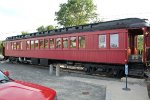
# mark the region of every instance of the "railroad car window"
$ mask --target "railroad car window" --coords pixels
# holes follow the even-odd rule
[[[79,48],[85,48],[85,36],[80,36],[79,39]]]
[[[50,48],[54,48],[54,39],[50,39]]]
[[[38,48],[39,41],[37,40],[35,40],[35,48]]]
[[[31,48],[34,48],[34,42],[35,41],[31,40]]]
[[[63,48],[68,48],[68,38],[63,38]]]
[[[26,49],[30,49],[30,41],[26,41]]]
[[[45,38],[44,43],[45,48],[48,48],[48,39],[46,39]]]
[[[76,48],[76,37],[71,37],[70,40],[70,48]]]
[[[118,48],[119,46],[119,35],[117,34],[111,34],[110,37],[110,47],[113,48]]]
[[[57,38],[56,41],[56,48],[61,48],[61,38]]]
[[[16,47],[18,51],[20,48],[20,42],[16,42]]]
[[[106,35],[99,35],[99,48],[106,48]]]
[[[42,40],[40,40],[40,44],[39,42],[40,46],[40,48],[44,48],[44,41]]]
[[[16,50],[16,42],[14,42],[13,45],[13,50]]]

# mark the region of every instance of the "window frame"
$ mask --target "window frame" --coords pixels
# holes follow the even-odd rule
[[[49,42],[49,38],[46,38],[42,41],[44,41],[44,49],[49,49],[50,47]],[[46,46],[46,42],[45,42],[47,39],[47,48]]]
[[[55,38],[50,38],[49,39],[49,49],[55,49]],[[51,46],[51,39],[53,40],[53,46]]]
[[[17,42],[13,42],[13,50],[17,50],[16,43]]]
[[[28,40],[26,42],[26,50],[30,50],[31,48],[31,42],[32,41]],[[27,46],[29,45],[29,47]],[[28,43],[29,41],[29,44]]]
[[[78,37],[76,36],[70,36],[69,41],[69,48],[71,49],[75,49],[79,46],[76,45],[78,44],[77,41]],[[75,38],[76,39],[75,46],[76,47],[71,47],[71,42],[72,44],[71,38]]]
[[[61,49],[62,47],[62,38],[59,37],[55,39],[56,43],[55,41],[55,48],[57,49]],[[59,48],[58,45],[58,40],[60,42],[59,44]]]
[[[84,35],[80,36],[78,36],[78,48],[81,49],[85,49],[86,47],[86,36]],[[81,43],[80,45],[80,37],[84,37],[84,47],[80,47]]]
[[[107,34],[98,34],[98,48],[101,49],[106,49],[107,47],[107,37],[108,39]],[[100,41],[100,36],[105,36],[105,47],[100,47],[101,42]]]
[[[18,41],[16,43],[16,50],[20,50],[21,48],[21,43],[22,42]]]
[[[69,38],[67,37],[63,37],[62,40],[62,48],[64,49],[68,49],[69,47]],[[67,46],[66,44],[67,47],[64,46],[64,39],[67,39]]]
[[[32,50],[36,49],[35,48],[34,42],[36,41],[32,40],[30,42],[30,49]],[[33,45],[32,43],[33,41]]]
[[[39,49],[39,40],[37,39],[35,40],[34,41],[34,49]],[[36,43],[37,40],[38,43]]]
[[[116,49],[120,47],[119,44],[120,46],[119,40],[120,42],[119,37],[119,33],[110,33],[109,37],[110,35],[109,44],[110,49]],[[111,35],[117,35],[118,36],[117,47],[112,47],[111,44]],[[113,40],[114,40],[114,39],[113,38]],[[116,45],[116,44],[115,43],[115,45]]]
[[[44,49],[45,48],[44,43],[44,39],[39,39],[39,47],[40,49]],[[42,46],[41,44],[42,41]]]

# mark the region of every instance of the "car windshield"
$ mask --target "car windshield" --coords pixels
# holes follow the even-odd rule
[[[9,81],[9,78],[6,76],[0,71],[0,82],[5,81]]]

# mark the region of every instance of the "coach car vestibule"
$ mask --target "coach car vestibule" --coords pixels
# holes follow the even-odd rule
[[[143,29],[139,28],[141,29],[129,29],[128,32],[128,61],[131,62],[150,62],[150,31],[146,28],[141,28]]]

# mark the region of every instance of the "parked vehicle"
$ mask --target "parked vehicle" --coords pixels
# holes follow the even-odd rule
[[[56,97],[56,91],[55,91],[52,89],[46,87],[31,83],[29,83],[17,80],[12,79],[7,76],[9,76],[9,72],[7,71],[3,73],[4,72],[0,71],[0,100],[54,100],[58,99]]]
[[[57,29],[41,32],[37,32],[25,35],[21,35],[9,37],[4,41],[5,47],[4,52],[4,56],[11,61],[29,62],[33,64],[47,65],[55,63],[61,63],[75,65],[84,67],[85,72],[90,74],[94,73],[98,71],[104,71],[111,74],[119,76],[124,74],[124,65],[127,64],[129,65],[129,75],[142,76],[144,75],[144,71],[150,63],[150,25],[148,20],[136,18],[126,18],[128,19],[123,19],[96,23],[77,26],[63,28]],[[140,50],[138,47],[139,44],[138,39],[139,36],[141,36],[143,40],[141,44],[142,44],[142,48]]]

